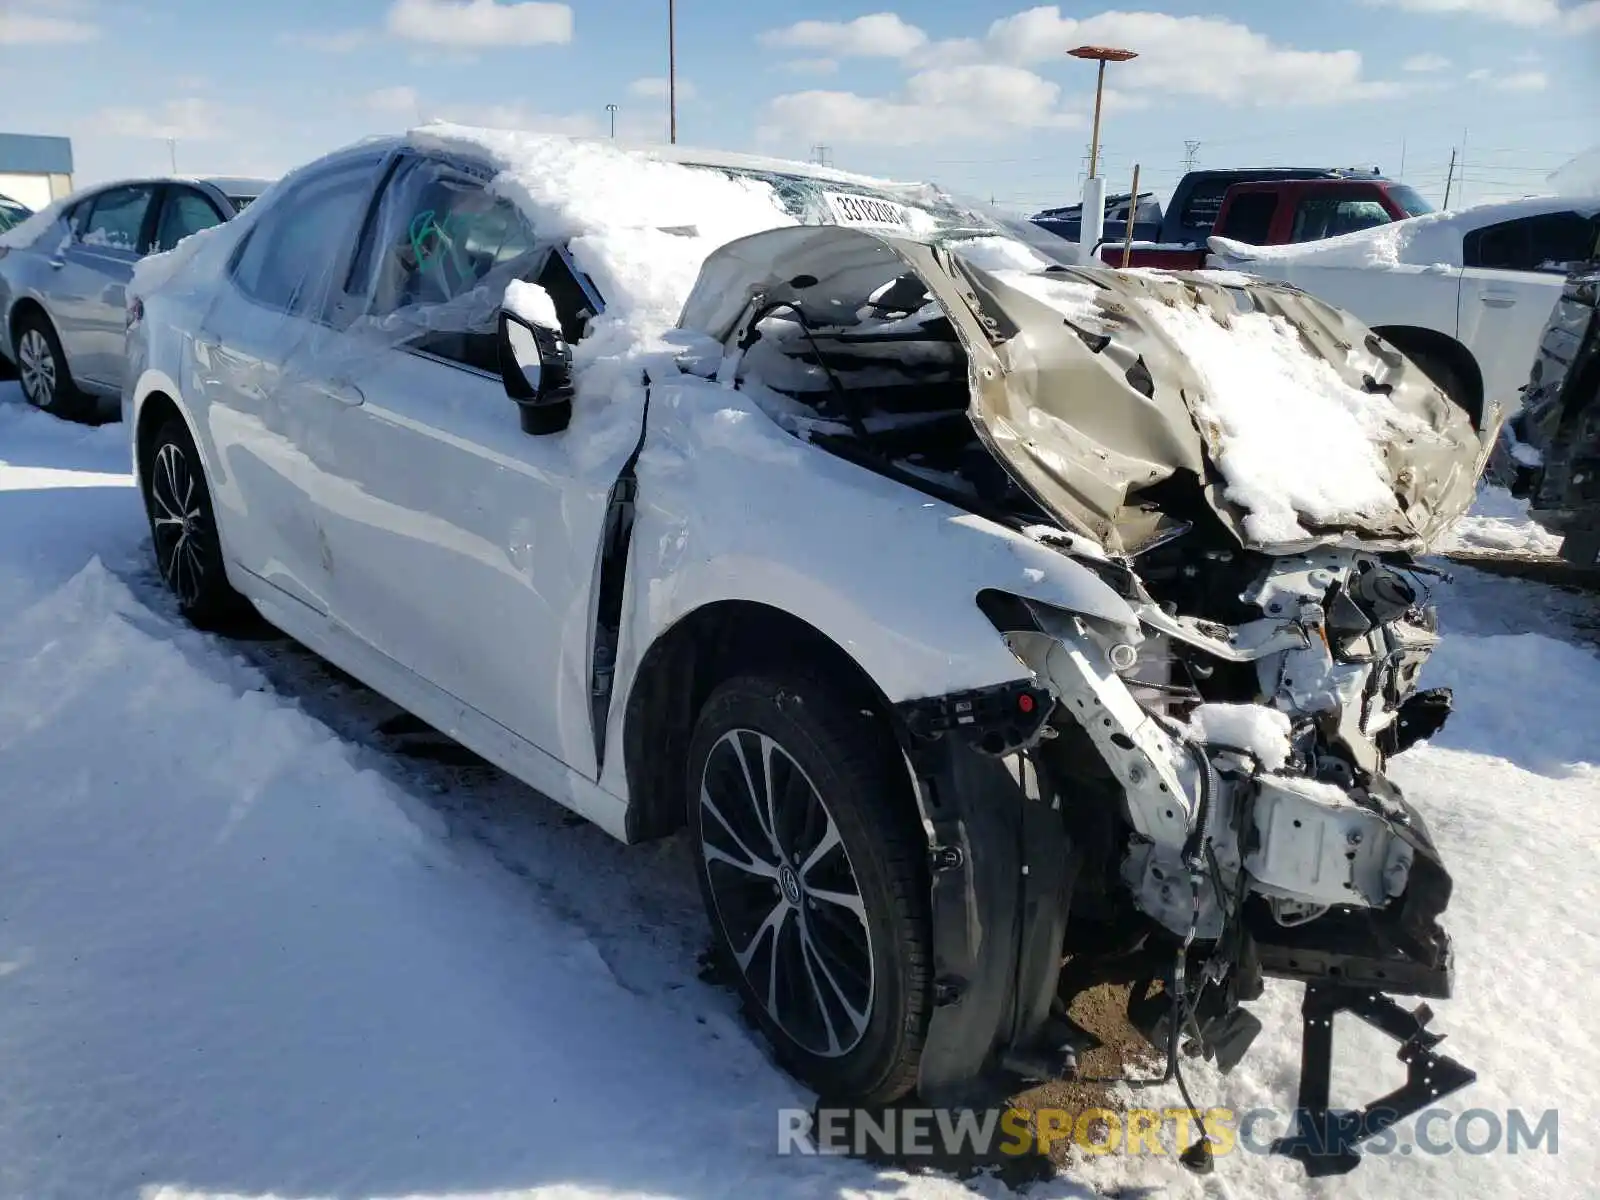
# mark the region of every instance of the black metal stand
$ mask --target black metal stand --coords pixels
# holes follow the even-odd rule
[[[1476,1073],[1433,1050],[1444,1037],[1425,1028],[1434,1016],[1425,1003],[1408,1012],[1387,994],[1339,985],[1308,984],[1304,996],[1301,1076],[1294,1132],[1274,1143],[1272,1152],[1299,1160],[1312,1178],[1347,1173],[1360,1163],[1354,1147],[1476,1080]],[[1401,1087],[1355,1111],[1337,1111],[1329,1108],[1334,1016],[1341,1011],[1349,1012],[1400,1043],[1397,1056],[1407,1067],[1407,1080]]]

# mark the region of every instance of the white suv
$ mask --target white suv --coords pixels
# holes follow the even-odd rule
[[[1471,500],[1475,433],[1428,379],[1345,316],[1285,289],[1060,267],[1015,239],[1022,234],[935,191],[791,164],[435,127],[337,153],[290,175],[236,220],[144,265],[134,281],[124,410],[160,570],[192,619],[215,624],[243,604],[482,755],[629,842],[690,828],[712,928],[729,973],[786,1064],[827,1097],[885,1103],[917,1087],[935,1103],[1069,1070],[1080,1041],[1062,1015],[1075,992],[1104,980],[1166,980],[1132,1015],[1177,1060],[1178,1030],[1230,1067],[1254,1031],[1242,1009],[1267,973],[1310,982],[1327,1006],[1376,1005],[1381,992],[1448,993],[1450,944],[1438,923],[1451,887],[1421,818],[1385,777],[1384,762],[1443,722],[1448,697],[1416,686],[1436,633],[1420,578],[1405,564]],[[1471,1077],[1431,1054],[1434,1096]]]

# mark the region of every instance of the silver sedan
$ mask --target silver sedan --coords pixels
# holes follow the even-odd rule
[[[265,190],[268,181],[253,179],[193,179],[161,178],[117,182],[86,189],[28,219],[0,237],[0,356],[16,364],[26,400],[42,409],[70,419],[90,419],[102,410],[101,399],[117,397],[122,387],[126,289],[136,263],[146,255],[172,249],[184,237],[232,218]]]

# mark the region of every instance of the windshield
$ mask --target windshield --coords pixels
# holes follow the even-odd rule
[[[787,211],[802,223],[862,227],[949,247],[959,256],[982,259],[978,265],[993,265],[997,244],[1008,240],[1022,243],[1051,262],[1071,265],[1078,263],[1078,246],[1027,219],[1009,215],[983,202],[952,195],[931,184],[882,184],[868,187],[855,182],[739,167],[706,164],[698,168],[765,182],[773,188]],[[1010,255],[1007,265],[1024,268],[1026,256]]]
[[[1409,217],[1413,217],[1428,214],[1437,210],[1412,188],[1406,185],[1391,185],[1388,190],[1391,197]]]

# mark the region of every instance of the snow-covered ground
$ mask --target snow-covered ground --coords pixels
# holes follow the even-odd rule
[[[777,1109],[811,1099],[769,1063],[725,994],[697,977],[705,930],[681,843],[624,849],[488,767],[407,755],[393,708],[277,637],[224,641],[185,629],[152,576],[120,425],[84,430],[22,408],[15,384],[0,384],[0,1195],[33,1198],[639,1196],[961,1196],[968,1185],[840,1160],[777,1157]],[[1440,594],[1448,635],[1428,678],[1457,687],[1461,710],[1436,742],[1401,759],[1395,772],[1427,814],[1458,884],[1447,922],[1458,940],[1458,999],[1436,1005],[1448,1050],[1481,1073],[1450,1109],[1560,1109],[1560,1153],[1390,1155],[1343,1179],[1311,1184],[1287,1161],[1232,1153],[1206,1181],[1156,1158],[1103,1157],[1029,1195],[1417,1197],[1592,1194],[1600,1051],[1589,994],[1600,969],[1600,614],[1593,599],[1465,571]],[[1297,988],[1275,985],[1258,1007],[1268,1031],[1233,1078],[1191,1072],[1201,1106],[1288,1106],[1298,1057]],[[1334,1100],[1364,1099],[1400,1074],[1390,1046],[1355,1029],[1343,1042]]]
[[[1437,548],[1443,553],[1496,553],[1553,557],[1559,554],[1563,537],[1550,533],[1531,519],[1527,501],[1516,499],[1503,488],[1482,485],[1472,508],[1452,529]]]

